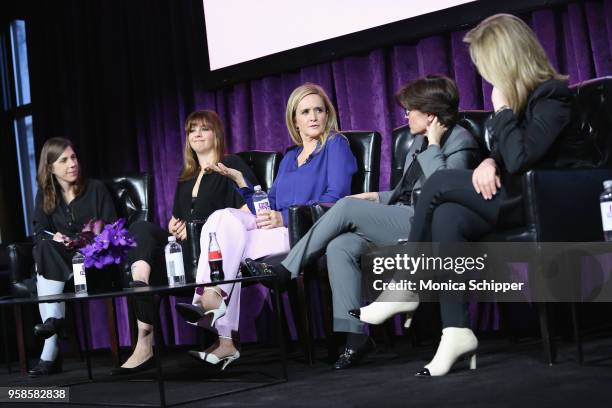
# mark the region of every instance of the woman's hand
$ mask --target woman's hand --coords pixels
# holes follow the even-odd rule
[[[474,171],[472,177],[472,183],[477,193],[482,195],[485,200],[492,199],[497,192],[497,189],[501,188],[501,183],[500,178],[497,174],[497,166],[493,158],[486,158]]]
[[[185,240],[187,237],[186,222],[182,220],[176,219],[173,215],[169,222],[168,231],[180,241]]]
[[[212,164],[209,167],[209,169],[229,178],[236,183],[239,188],[247,187],[245,180],[242,173],[235,169],[227,167],[221,163],[216,164],[218,165]]]
[[[437,116],[435,116],[432,122],[427,126],[426,135],[428,139],[428,145],[440,145],[441,139],[444,134],[448,129],[447,127],[440,122]]]
[[[491,99],[494,109],[494,111],[498,111],[501,107],[505,106],[509,106],[508,98],[504,95],[500,89],[494,86],[491,95]]]
[[[67,245],[70,239],[66,236],[63,234],[59,232],[57,232],[53,235],[52,240],[54,241],[62,243],[66,245]]]
[[[259,213],[256,217],[256,223],[258,228],[263,229],[271,229],[284,226],[283,222],[282,213],[274,210],[264,210]]]
[[[347,196],[353,198],[362,199],[375,202],[379,202],[379,197],[377,192],[363,192],[365,193],[361,193],[353,195]]]

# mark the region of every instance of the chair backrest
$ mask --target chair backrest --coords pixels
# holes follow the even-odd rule
[[[393,142],[392,147],[390,189],[394,188],[401,178],[403,174],[406,157],[411,148],[414,141],[414,136],[410,132],[409,125],[404,125],[393,130],[392,135]],[[476,110],[477,111],[466,111],[460,112],[458,121],[457,123],[468,130],[478,142],[484,157],[486,157],[484,139],[484,122],[492,112]]]
[[[129,225],[136,221],[151,221],[152,217],[152,181],[150,175],[145,173],[130,175],[120,176],[103,179],[103,181],[109,190],[114,201],[118,217],[126,219],[126,225]]]
[[[266,151],[246,151],[237,153],[252,170],[263,190],[268,191],[271,187],[277,174],[281,160],[283,156],[280,152]]]
[[[585,81],[571,86],[570,89],[574,95],[572,114],[571,131],[582,135],[582,137],[593,150],[592,154],[598,167],[612,168],[612,76],[608,76]]]
[[[379,191],[381,144],[381,136],[378,132],[372,131],[342,131],[342,134],[346,136],[349,142],[350,147],[357,161],[357,170],[352,180],[351,193],[356,194],[364,192]]]

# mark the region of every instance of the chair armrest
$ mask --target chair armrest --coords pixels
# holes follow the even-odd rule
[[[293,247],[308,231],[317,220],[322,217],[325,212],[334,204],[332,203],[315,203],[317,204],[305,205],[294,205],[289,207],[288,212],[288,224],[290,247]]]
[[[34,243],[15,243],[9,245],[7,248],[9,259],[9,276],[12,295],[18,297],[27,297],[31,295],[34,282],[33,278],[34,272],[34,261],[32,253]]]
[[[525,216],[527,227],[535,230],[537,241],[542,242],[579,242],[602,241],[603,237],[599,197],[603,189],[603,181],[612,179],[612,169],[592,169],[568,169],[532,170],[523,175],[523,191]]]

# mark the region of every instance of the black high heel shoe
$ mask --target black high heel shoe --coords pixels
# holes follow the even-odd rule
[[[41,359],[33,368],[28,371],[28,375],[33,378],[48,375],[54,374],[62,372],[62,365],[63,359],[60,353],[54,361],[46,361]]]
[[[119,376],[132,374],[144,371],[155,367],[155,358],[156,357],[152,356],[137,366],[131,368],[119,367],[112,369],[110,373],[111,376]]]
[[[63,338],[64,318],[47,318],[44,323],[36,324],[34,327],[34,334],[45,339],[49,338],[56,334],[61,335],[59,336]]]

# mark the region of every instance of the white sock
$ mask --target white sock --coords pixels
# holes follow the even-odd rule
[[[37,288],[38,296],[54,295],[62,293],[65,285],[65,282],[47,279],[41,275],[37,275]],[[39,306],[40,315],[43,323],[50,317],[57,318],[63,318],[65,315],[65,304],[63,303],[40,303]],[[57,334],[47,339],[46,338],[40,358],[45,361],[55,361],[59,351],[58,341],[59,339]]]

